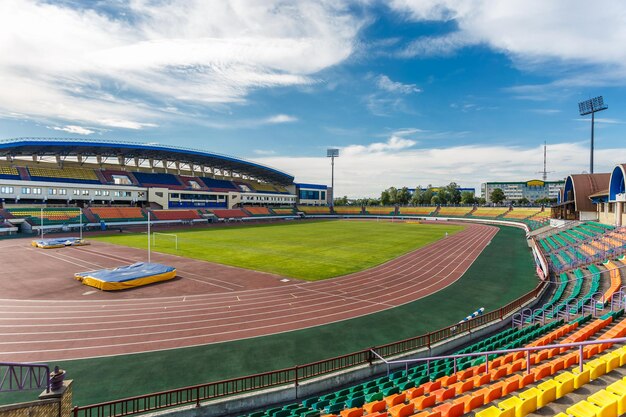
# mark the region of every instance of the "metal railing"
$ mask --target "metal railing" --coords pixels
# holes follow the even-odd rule
[[[5,362],[0,362],[0,392],[8,392],[46,388],[46,392],[50,392],[50,371],[48,365],[42,364],[19,363]]]
[[[429,348],[433,345],[496,320],[500,320],[538,296],[548,283],[543,280],[535,289],[499,309],[484,314],[473,319],[422,335],[328,359],[274,371],[154,393],[85,406],[74,407],[74,417],[120,417],[155,411],[176,406],[189,405],[199,406],[201,402],[262,389],[293,384],[297,391],[298,384],[304,380],[367,364],[371,365],[375,358],[372,351],[382,352],[388,357],[424,348]]]
[[[492,355],[504,355],[516,352],[526,352],[526,372],[530,374],[532,362],[530,359],[530,353],[537,350],[542,350],[557,349],[577,347],[579,350],[579,369],[582,373],[584,360],[583,348],[588,345],[605,344],[613,344],[626,342],[626,337],[621,338],[605,339],[600,339],[589,341],[556,344],[518,348],[498,350],[451,355],[437,356],[413,359],[397,360],[388,360],[373,349],[371,351],[373,355],[387,365],[388,375],[390,372],[390,366],[396,364],[404,364],[407,372],[410,364],[425,362],[427,363],[427,374],[430,374],[430,362],[437,360],[453,359],[453,372],[457,373],[457,361],[459,358],[472,357],[485,357],[485,373],[489,373],[489,357]]]

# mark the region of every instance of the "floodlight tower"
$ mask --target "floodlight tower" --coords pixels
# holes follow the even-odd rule
[[[594,170],[594,133],[595,113],[603,110],[607,110],[608,106],[604,105],[603,96],[597,96],[597,97],[587,100],[578,103],[579,109],[579,115],[584,116],[590,114],[592,115],[591,122],[591,132],[590,155],[590,173],[593,174]]]
[[[327,151],[327,157],[331,157],[331,185],[332,195],[330,200],[331,202],[330,204],[331,210],[334,206],[334,161],[335,157],[339,157],[339,149],[333,148],[328,148]]]

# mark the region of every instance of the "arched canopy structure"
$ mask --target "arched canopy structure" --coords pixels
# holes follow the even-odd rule
[[[553,218],[573,220],[580,219],[580,212],[596,213],[596,209],[589,197],[593,194],[608,189],[611,173],[597,173],[593,174],[573,174],[568,176],[565,182],[561,203],[553,207]]]
[[[618,201],[617,195],[626,193],[625,183],[626,171],[626,164],[620,164],[615,167],[612,172],[610,177],[609,192],[609,201],[612,202]]]
[[[277,184],[288,185],[293,183],[293,176],[277,169],[254,162],[231,156],[199,150],[152,143],[138,143],[119,141],[75,139],[41,138],[17,138],[0,141],[0,156],[9,159],[23,157],[37,159],[47,157],[52,157],[59,161],[69,158],[80,161],[90,158],[97,158],[98,160],[115,159],[120,161],[121,166],[131,162],[138,166],[141,161],[161,161],[186,166],[190,170],[201,167],[227,171]]]

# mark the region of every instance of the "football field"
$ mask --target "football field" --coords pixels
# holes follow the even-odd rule
[[[277,274],[289,277],[308,280],[318,280],[347,274],[371,268],[428,244],[462,230],[465,226],[445,224],[424,224],[381,221],[345,221],[332,220],[328,221],[287,222],[275,224],[218,227],[189,230],[169,231],[153,236],[152,250],[197,259]],[[102,236],[92,238],[114,244],[147,249],[148,244],[146,233]]]

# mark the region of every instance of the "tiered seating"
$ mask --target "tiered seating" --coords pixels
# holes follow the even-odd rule
[[[436,211],[438,207],[432,206],[422,206],[418,207],[399,207],[399,215],[430,215]],[[368,210],[369,212],[369,207]]]
[[[459,416],[485,406],[490,407],[476,413],[477,417],[508,416],[523,416],[568,393],[594,379],[600,374],[600,370],[594,370],[594,361],[587,362],[582,373],[576,370],[561,372],[569,368],[577,366],[578,350],[569,353],[570,348],[540,349],[529,355],[533,367],[530,373],[526,374],[526,352],[513,352],[500,356],[494,355],[490,357],[487,372],[484,356],[457,359],[456,373],[451,359],[434,360],[428,365],[423,362],[406,370],[396,371],[388,375],[318,397],[307,398],[301,402],[247,415],[248,417],[293,416],[329,416],[354,417],[359,416],[426,417]],[[541,327],[534,325],[520,329],[509,329],[455,353],[481,352],[530,344],[539,347],[554,343],[559,338],[565,337],[562,343],[584,341],[601,332],[624,312],[616,312],[589,323],[590,316],[582,317],[570,323],[554,322]],[[623,336],[626,332],[626,319],[600,335],[599,340]],[[609,343],[582,349],[586,359],[609,348]],[[623,360],[620,352],[617,361],[610,359],[612,366],[619,366]],[[530,384],[538,386],[529,389]]]
[[[128,178],[130,182],[129,186],[130,185],[136,185],[139,183],[135,178],[132,172],[123,171],[119,170],[111,170],[109,169],[100,171],[106,182],[110,184],[115,184],[114,175],[124,176]]]
[[[241,191],[233,182],[225,180],[206,177],[202,177],[201,180],[210,190],[215,191],[227,192],[230,191]]]
[[[271,210],[274,214],[279,215],[295,215],[296,213],[294,209],[292,208],[271,208]]]
[[[549,210],[544,210],[530,217],[530,220],[542,221],[546,220],[550,218],[551,214]]]
[[[110,222],[118,222],[141,221],[147,221],[147,218],[144,214],[141,208],[137,207],[91,207],[90,210],[99,220],[104,220]]]
[[[441,216],[454,216],[461,217],[466,215],[470,213],[470,211],[474,208],[470,207],[447,207],[441,206],[437,214]]]
[[[134,172],[134,176],[141,185],[146,186],[159,186],[169,188],[185,188],[179,181],[175,175],[167,173],[156,173],[138,172]]]
[[[199,213],[195,210],[153,210],[152,213],[157,220],[190,220],[201,219]]]
[[[576,306],[570,309],[570,313],[574,314],[580,311],[585,304],[587,302],[591,299],[594,294],[598,291],[600,283],[601,275],[601,271],[593,264],[588,267],[590,273],[592,277],[590,287],[586,294],[585,294],[577,301]],[[583,276],[582,270],[578,269],[574,272],[580,271],[580,274],[576,276]]]
[[[43,211],[43,222],[44,226],[49,225],[59,225],[69,223],[81,223],[79,208],[45,208]],[[11,208],[6,210],[17,218],[25,218],[30,223],[34,225],[41,225],[42,210],[38,208]],[[83,214],[82,222],[86,224],[86,219]]]
[[[272,185],[268,183],[262,183],[254,181],[244,180],[237,180],[236,183],[243,184],[247,186],[254,191],[258,192],[271,193],[276,193],[277,189]]]
[[[560,283],[558,287],[555,292],[547,303],[539,309],[536,310],[533,314],[533,318],[540,316],[542,312],[549,310],[553,306],[557,304],[561,299],[568,284],[569,278],[566,272],[562,272],[559,276]],[[528,321],[532,321],[532,319],[528,319]]]
[[[289,192],[284,186],[278,185],[274,185],[274,187],[278,193],[285,194],[289,194]]]
[[[610,278],[610,286],[603,295],[604,302],[610,302],[612,297],[614,293],[618,291],[622,285],[621,276],[620,271],[617,265],[613,262],[609,260],[604,265],[609,272]]]
[[[57,182],[86,183],[99,184],[101,183],[93,169],[80,168],[76,167],[66,167],[62,169],[45,167],[28,167],[29,174],[32,180],[40,181]]]
[[[471,213],[471,216],[480,217],[498,217],[503,215],[509,212],[509,208],[480,207]]]
[[[376,215],[395,215],[395,207],[377,207],[371,206],[373,207],[365,207],[365,214]]]
[[[575,278],[574,285],[570,293],[567,298],[563,300],[557,305],[555,307],[552,313],[548,313],[547,316],[550,318],[556,317],[559,312],[565,308],[567,304],[578,297],[581,291],[583,283],[584,274],[579,268],[574,271]]]
[[[515,208],[508,212],[503,216],[504,218],[521,219],[526,219],[541,213],[541,208]]]
[[[15,167],[11,166],[4,165],[0,165],[0,179],[18,179],[20,178],[18,170]]]
[[[550,361],[543,365],[536,366],[535,381],[544,380],[535,387],[525,390],[517,395],[498,402],[486,409],[476,413],[476,417],[513,416],[524,416],[568,394],[620,366],[625,364],[624,356],[626,351],[623,347],[616,351],[605,354],[596,359],[586,362],[581,372],[576,364],[578,360],[578,352],[573,352],[565,355],[557,353]],[[626,397],[625,384],[612,385],[613,389],[617,390],[612,399],[607,397],[609,390],[593,394],[588,397],[588,401],[582,401],[567,408],[567,414],[561,413],[556,416],[618,416],[618,397],[621,409],[619,415],[623,415]],[[562,343],[587,340],[591,336],[604,328],[621,314],[610,314],[600,320],[596,320],[566,339]],[[620,337],[626,334],[626,319],[622,321],[598,337],[599,340]],[[584,357],[588,359],[609,348],[611,344],[586,346],[583,350]],[[546,359],[550,358],[550,350],[543,350],[535,357],[540,357],[543,352]],[[562,348],[561,353],[565,352],[567,348]],[[608,408],[614,406],[613,412]],[[558,376],[550,377],[558,372]],[[561,371],[570,368],[571,370]]]
[[[220,218],[237,218],[250,217],[247,213],[240,209],[211,209],[213,210],[208,210]]]
[[[196,177],[185,176],[179,175],[178,177],[185,187],[189,189],[193,189],[206,190],[207,188],[201,180],[200,178]],[[198,184],[199,188],[195,188],[191,185],[190,181],[192,181]]]
[[[297,210],[305,213],[306,214],[310,214],[314,215],[317,214],[330,214],[330,208],[326,206],[299,206],[298,205]]]
[[[267,207],[250,206],[246,206],[245,205],[244,210],[254,216],[267,216],[272,215],[272,214]]]
[[[340,206],[336,206],[332,209],[338,214],[349,214],[358,215],[362,214],[362,208],[360,207]]]

